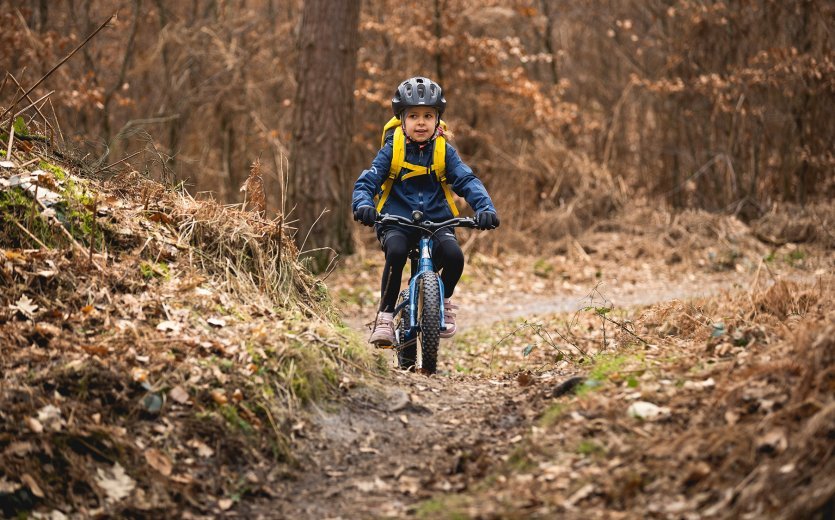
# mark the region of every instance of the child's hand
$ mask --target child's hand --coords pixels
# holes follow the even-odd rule
[[[475,216],[476,228],[484,230],[494,229],[498,227],[500,223],[498,217],[496,213],[491,211],[480,211]]]
[[[354,220],[360,222],[364,225],[370,227],[374,225],[377,216],[377,212],[375,208],[371,206],[361,206],[355,210],[354,215]]]

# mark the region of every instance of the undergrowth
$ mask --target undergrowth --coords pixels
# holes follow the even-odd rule
[[[193,508],[215,508],[212,497],[233,497],[237,502],[245,493],[263,493],[287,469],[295,466],[296,425],[308,403],[338,396],[344,382],[378,370],[380,361],[364,348],[356,334],[342,326],[324,285],[299,265],[293,240],[281,223],[241,209],[195,200],[181,191],[171,190],[128,169],[105,183],[84,177],[70,166],[40,160],[37,186],[57,194],[58,200],[38,201],[36,192],[13,187],[0,189],[0,278],[9,289],[0,294],[0,365],[6,375],[0,397],[4,420],[0,438],[21,439],[18,426],[49,411],[61,420],[37,432],[27,459],[8,452],[0,456],[0,479],[16,498],[3,504],[4,514],[23,515],[46,507],[79,512],[95,506],[117,515],[140,511],[147,515]],[[117,463],[128,473],[136,491],[112,501],[97,481]],[[52,479],[47,468],[74,466],[65,479]],[[32,366],[24,373],[13,369],[21,364]],[[93,445],[89,440],[93,434],[101,438]]]

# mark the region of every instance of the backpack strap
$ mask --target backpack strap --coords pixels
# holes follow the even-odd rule
[[[390,169],[388,176],[382,185],[380,194],[376,208],[377,212],[380,213],[391,191],[392,186],[403,166],[405,155],[405,136],[402,129],[400,119],[393,117],[385,126],[383,132],[381,142],[381,149],[385,144],[386,134],[393,128],[393,148]]]
[[[385,144],[385,140],[388,134],[393,134],[393,145],[392,156],[389,174],[382,185],[376,208],[377,212],[381,212],[395,182],[402,169],[406,168],[410,171],[403,175],[401,181],[420,175],[429,174],[430,170],[423,166],[413,164],[405,161],[405,138],[400,119],[393,116],[384,127],[381,139],[381,149]],[[451,189],[447,183],[445,171],[446,142],[444,136],[438,136],[434,145],[432,169],[441,185],[446,199],[454,216],[458,217],[459,213],[454,201]],[[445,122],[441,121],[442,128],[446,128]]]
[[[436,140],[433,155],[433,170],[443,189],[445,197],[454,217],[458,217],[459,213],[453,197],[452,191],[447,182],[445,166],[446,142],[443,136],[436,137]]]

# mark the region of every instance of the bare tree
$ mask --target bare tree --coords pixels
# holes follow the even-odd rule
[[[299,51],[291,159],[291,198],[299,223],[297,241],[305,244],[305,249],[332,248],[338,252],[350,252],[352,246],[347,221],[350,195],[348,154],[352,131],[351,124],[354,84],[356,73],[358,31],[360,0],[333,2],[327,0],[307,0],[304,5],[298,42]],[[324,268],[329,255],[320,249],[314,255],[318,268]]]

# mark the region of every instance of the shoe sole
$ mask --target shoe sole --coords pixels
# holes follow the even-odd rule
[[[395,347],[394,346],[393,342],[385,340],[378,340],[370,342],[377,348],[380,349],[392,349]]]

